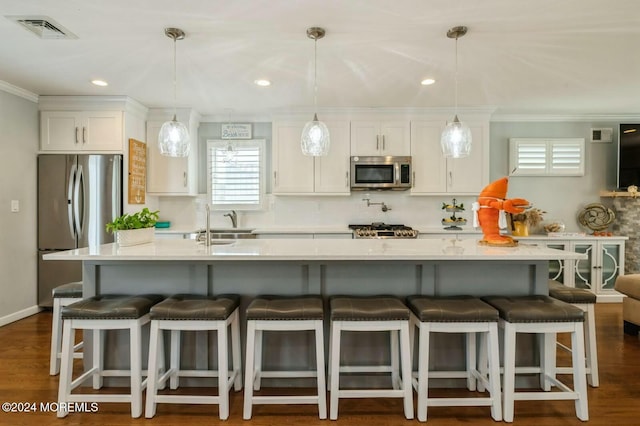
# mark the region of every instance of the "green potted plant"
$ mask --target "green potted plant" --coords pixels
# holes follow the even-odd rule
[[[121,246],[129,246],[146,243],[153,241],[155,231],[154,227],[159,217],[159,211],[151,211],[145,207],[141,211],[131,214],[126,213],[114,219],[113,221],[106,224],[106,231],[115,234],[116,243]]]

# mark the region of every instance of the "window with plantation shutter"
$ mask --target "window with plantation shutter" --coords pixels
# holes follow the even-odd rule
[[[585,172],[584,150],[585,146],[584,139],[579,138],[538,139],[530,138],[511,138],[509,152],[509,176],[583,176]]]
[[[213,209],[256,210],[262,208],[264,199],[265,140],[207,140],[207,163],[208,191],[209,199]]]

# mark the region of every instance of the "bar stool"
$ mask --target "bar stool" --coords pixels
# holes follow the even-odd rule
[[[404,414],[407,419],[413,419],[413,400],[411,382],[411,371],[409,329],[409,310],[398,298],[388,296],[358,297],[337,296],[330,298],[331,322],[330,357],[330,420],[337,420],[339,398],[362,398],[366,397],[377,398],[403,398]],[[390,350],[391,360],[390,365],[364,366],[355,366],[341,365],[340,355],[342,331],[359,332],[386,331],[390,332]],[[392,389],[339,389],[340,373],[362,373],[365,372],[391,372]],[[398,372],[400,363],[401,379]]]
[[[185,294],[178,294],[170,297],[152,307],[150,312],[151,322],[146,403],[145,418],[151,418],[155,415],[157,403],[200,404],[219,404],[219,419],[226,420],[229,415],[229,391],[232,385],[237,392],[242,388],[239,318],[239,295],[226,295],[212,296]],[[180,331],[217,331],[218,366],[216,370],[184,370],[180,368]],[[218,396],[178,395],[158,395],[158,390],[170,378],[170,389],[177,389],[180,377],[218,377]],[[170,369],[160,375],[159,371],[164,371],[164,357],[163,330],[171,330],[170,357]],[[228,359],[228,330],[231,326],[232,370],[229,372]]]
[[[159,295],[142,295],[130,296],[102,295],[81,300],[62,309],[63,329],[61,368],[58,398],[59,408],[57,417],[65,417],[69,414],[68,407],[69,403],[82,402],[130,402],[132,417],[137,419],[142,413],[142,391],[146,385],[146,380],[142,381],[141,354],[141,327],[149,322],[149,309],[163,298]],[[104,330],[128,329],[130,334],[130,370],[107,370],[103,369]],[[92,330],[92,364],[89,370],[72,381],[73,365],[73,337],[77,329]],[[73,394],[72,391],[86,380],[92,377],[94,389],[101,389],[104,376],[123,376],[130,377],[130,394]]]
[[[549,295],[554,298],[570,304],[582,310],[585,314],[584,330],[585,338],[585,351],[587,381],[591,387],[599,387],[598,361],[597,352],[595,317],[595,310],[594,308],[597,298],[595,294],[587,289],[568,287],[554,280],[549,280]],[[573,371],[571,367],[556,367],[556,372],[560,374],[569,374]],[[570,348],[558,342],[558,347],[564,350],[571,352]],[[556,359],[551,354],[551,359]]]
[[[444,297],[411,296],[406,299],[411,312],[411,347],[413,348],[414,327],[419,328],[418,372],[414,376],[413,385],[418,394],[418,402],[417,416],[419,421],[423,422],[427,421],[427,408],[433,406],[491,406],[491,417],[498,422],[502,420],[500,385],[498,327],[498,312],[491,306],[474,297],[468,296]],[[466,371],[429,371],[430,333],[466,333]],[[428,398],[428,378],[467,378],[467,386],[470,391],[476,390],[476,380],[481,381],[481,390],[488,389],[490,397]],[[480,347],[485,350],[489,368],[488,377],[476,368],[476,333],[482,333],[483,342]]]
[[[246,346],[244,402],[243,418],[247,420],[252,418],[252,406],[258,404],[317,404],[320,419],[326,419],[326,396],[323,325],[324,312],[322,298],[318,296],[284,297],[272,296],[260,296],[253,300],[246,310],[247,324],[247,341]],[[304,331],[311,330],[315,332],[315,348],[316,366],[315,370],[291,371],[292,370],[264,371],[262,367],[263,331]],[[309,396],[257,396],[252,393],[261,389],[261,378],[304,378],[313,377],[317,378],[317,394]]]
[[[503,390],[503,418],[505,422],[513,422],[515,400],[574,400],[577,417],[584,422],[588,420],[588,410],[583,327],[584,313],[578,308],[548,296],[535,295],[518,297],[494,296],[481,298],[486,302],[493,306],[499,311],[500,319],[499,324],[504,330],[503,360],[504,364]],[[549,353],[543,347],[540,353],[540,367],[527,371],[540,373],[541,387],[548,389],[547,383],[552,383],[559,388],[561,392],[515,392],[515,374],[526,371],[519,367],[518,372],[515,367],[516,341],[516,333],[544,333],[545,337],[543,346],[551,345],[555,348],[555,335],[558,331],[571,333],[572,353],[573,390],[555,378],[554,363],[549,367],[549,361],[545,355]]]
[[[67,306],[78,301],[82,298],[83,285],[81,281],[79,282],[72,282],[55,287],[52,291],[53,302],[51,343],[50,356],[50,375],[54,376],[58,374],[60,370],[60,363],[62,340],[62,318],[61,313],[62,307]],[[83,359],[83,354],[81,351],[84,343],[81,341],[74,345],[74,352],[73,357],[76,359]]]

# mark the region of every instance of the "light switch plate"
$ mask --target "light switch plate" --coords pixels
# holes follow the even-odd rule
[[[11,212],[19,212],[19,200],[11,200]]]
[[[613,129],[611,128],[591,128],[591,143],[611,143],[612,139]]]

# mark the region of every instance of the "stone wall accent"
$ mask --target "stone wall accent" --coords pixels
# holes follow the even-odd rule
[[[612,225],[612,229],[615,234],[626,236],[629,238],[625,245],[625,274],[636,273],[640,273],[640,197],[615,197],[613,200],[613,209],[616,214],[616,219]]]

